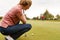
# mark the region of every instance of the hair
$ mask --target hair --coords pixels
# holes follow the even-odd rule
[[[31,6],[32,2],[31,0],[20,0],[20,4],[24,6],[24,7],[28,5]]]

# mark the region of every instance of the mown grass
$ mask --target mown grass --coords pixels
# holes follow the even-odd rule
[[[60,22],[50,21],[46,21],[34,20],[30,20],[27,22],[32,24],[32,29],[28,32],[27,33],[27,37],[23,37],[25,36],[23,35],[17,40],[60,40]],[[32,32],[34,35],[32,37]]]
[[[60,40],[60,22],[50,21],[46,21],[42,20],[44,21],[40,20],[28,20],[27,23],[30,23],[32,25],[32,29],[26,33],[27,35],[27,37],[26,37],[23,35],[16,40]],[[0,40],[4,40],[4,37],[1,33],[0,36]]]

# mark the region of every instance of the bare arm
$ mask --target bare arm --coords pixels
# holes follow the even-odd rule
[[[22,22],[24,24],[26,24],[26,18],[24,14],[21,14],[19,18]]]
[[[23,24],[26,24],[26,18],[24,14],[22,13],[18,13],[16,14],[18,18],[22,21]]]

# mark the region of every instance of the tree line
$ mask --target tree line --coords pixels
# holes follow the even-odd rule
[[[42,14],[39,15],[41,16],[34,17],[31,19],[36,20],[60,20],[60,15],[58,13],[55,18],[54,15],[53,15],[47,10]],[[30,18],[26,16],[26,15],[25,13],[26,19],[30,20]],[[2,19],[2,16],[0,16],[0,19]]]
[[[46,10],[43,14],[40,14],[40,16],[34,17],[32,19],[35,20],[60,20],[60,15],[58,14],[57,13],[56,17],[53,17],[55,16],[48,12],[50,11]],[[30,18],[29,18],[25,15],[27,19],[30,19]]]

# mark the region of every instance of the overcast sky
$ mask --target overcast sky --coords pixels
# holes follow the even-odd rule
[[[28,9],[25,13],[28,17],[33,18],[31,17],[39,16],[39,15],[44,13],[46,9],[52,14],[55,16],[55,15],[59,14],[60,16],[60,0],[32,0],[32,7],[31,5],[30,9]],[[0,16],[1,16],[5,15],[7,11],[19,2],[19,0],[0,0]]]

